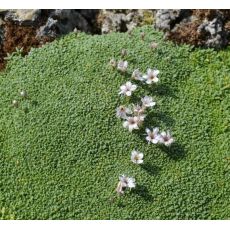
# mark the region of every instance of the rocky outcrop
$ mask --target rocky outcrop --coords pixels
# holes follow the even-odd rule
[[[20,25],[24,25],[31,26],[35,24],[41,14],[41,10],[39,9],[18,9],[16,10],[10,10],[6,12],[4,20],[7,21],[11,21],[16,22]]]
[[[4,64],[6,54],[15,51],[16,47],[23,48],[25,55],[31,47],[37,47],[60,36],[73,31],[82,31],[91,34],[105,34],[113,32],[130,32],[134,27],[145,25],[153,25],[157,29],[164,31],[166,39],[172,40],[177,43],[184,43],[207,48],[221,49],[227,46],[230,40],[230,10],[196,10],[180,9],[172,10],[168,9],[152,10],[118,10],[70,9],[53,9],[49,10],[39,9],[10,9],[6,10],[0,9],[0,69]]]
[[[40,27],[37,32],[37,36],[41,37],[48,36],[56,37],[59,35],[66,34],[73,31],[76,28],[81,31],[83,31],[87,33],[91,33],[92,29],[90,25],[86,19],[78,12],[74,10],[62,9],[58,9],[60,10],[54,10],[50,15],[45,25]]]
[[[106,34],[112,32],[123,32],[130,31],[134,28],[138,26],[149,24],[152,25],[154,20],[154,14],[155,10],[102,10],[99,15],[99,23],[101,28],[101,32],[102,34]]]
[[[227,32],[224,28],[223,21],[218,18],[216,18],[211,21],[206,21],[199,26],[197,30],[198,33],[206,35],[206,37],[205,46],[208,47],[219,49],[226,46],[228,43],[228,36],[229,32]]]
[[[190,44],[195,46],[199,46],[207,48],[221,49],[227,46],[229,42],[229,38],[230,30],[225,26],[230,20],[230,10],[173,10],[169,10],[166,9],[162,10],[157,10],[156,17],[155,28],[165,31],[165,38],[172,40],[178,43],[185,43]]]
[[[147,24],[153,24],[153,10],[97,10],[77,9],[79,10],[69,9],[43,10],[39,9],[16,10],[11,9],[13,10],[0,10],[0,68],[4,65],[5,61],[4,57],[9,53],[15,51],[16,47],[21,48],[23,47],[23,54],[25,54],[29,51],[31,47],[38,47],[48,41],[52,41],[55,38],[73,31],[82,31],[91,34],[98,34],[114,32],[124,32],[132,30],[136,26]]]

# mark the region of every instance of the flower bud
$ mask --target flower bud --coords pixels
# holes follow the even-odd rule
[[[121,52],[121,56],[124,57],[127,55],[127,50],[126,49],[122,49]]]
[[[26,98],[28,96],[26,91],[24,90],[23,89],[20,93],[20,96],[24,98]]]
[[[143,41],[145,37],[145,33],[143,31],[141,34],[141,38]]]
[[[17,107],[16,108],[20,105],[19,104],[17,100],[13,100],[12,103],[13,107]]]

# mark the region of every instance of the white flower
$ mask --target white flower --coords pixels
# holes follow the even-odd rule
[[[138,117],[134,116],[136,117],[128,117],[126,121],[124,121],[123,126],[125,128],[127,128],[131,133],[133,130],[134,129],[139,129],[138,125],[140,121]]]
[[[122,187],[122,183],[123,182],[119,181],[117,186],[116,191],[119,195],[123,195],[124,194],[123,185]]]
[[[134,84],[133,84],[129,81],[124,84],[126,85],[122,85],[120,88],[121,91],[118,93],[121,94],[128,96],[131,96],[132,92],[136,90],[137,86]]]
[[[113,68],[115,68],[117,64],[115,59],[111,59],[109,63]]]
[[[137,69],[133,71],[131,78],[136,79],[134,80],[144,81],[144,77],[143,79],[141,72],[140,73],[139,69]]]
[[[123,72],[125,72],[127,70],[128,66],[128,62],[126,61],[119,61],[117,65],[117,69]]]
[[[156,49],[158,45],[157,43],[153,42],[150,44],[150,48],[152,49]]]
[[[152,97],[146,96],[145,97],[141,99],[142,103],[143,106],[146,107],[152,107],[157,103],[155,102],[154,102]]]
[[[116,116],[119,118],[126,119],[127,118],[127,114],[132,114],[132,113],[131,109],[127,108],[123,106],[119,106],[116,110]]]
[[[160,139],[158,132],[159,132],[159,128],[154,128],[152,132],[150,129],[146,128],[146,132],[147,134],[146,139],[148,142],[149,143],[157,144],[159,141],[159,137]]]
[[[128,177],[124,175],[123,175],[119,177],[119,179],[123,188],[128,188],[132,189],[130,188],[135,188],[136,184],[135,183],[135,179],[131,177]]]
[[[14,107],[18,107],[19,104],[17,100],[13,100],[12,103],[12,104]]]
[[[141,107],[138,103],[136,106],[135,104],[133,108],[134,114],[135,115],[140,115],[144,114],[146,108],[142,106]]]
[[[142,164],[143,162],[143,153],[139,152],[140,151],[133,150],[131,153],[131,161],[136,164]]]
[[[146,81],[147,84],[157,83],[159,80],[159,78],[157,77],[159,73],[159,70],[153,69],[155,70],[148,69],[147,71],[147,75],[144,75],[143,77]]]
[[[144,40],[145,34],[143,31],[141,34],[141,39]]]
[[[159,142],[165,145],[166,146],[170,146],[174,141],[174,140],[169,131],[166,132],[164,131],[162,132],[161,133],[159,137],[161,138],[159,138]]]
[[[122,49],[121,52],[121,56],[123,57],[127,55],[128,53],[126,49]]]
[[[20,93],[20,96],[26,98],[27,96],[27,92],[24,90],[23,89]]]

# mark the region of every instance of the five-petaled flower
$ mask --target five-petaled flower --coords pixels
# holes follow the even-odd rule
[[[119,106],[116,110],[116,115],[118,118],[127,119],[127,114],[132,114],[132,113],[131,109],[128,108],[124,106]]]
[[[20,93],[20,95],[21,97],[26,98],[28,95],[26,91],[24,90],[23,89]]]
[[[150,129],[146,128],[146,132],[147,134],[146,139],[148,142],[149,143],[157,144],[159,141],[159,128],[156,127],[155,129],[154,127],[152,132]]]
[[[144,157],[143,153],[139,152],[140,151],[133,150],[131,153],[131,161],[136,164],[142,164],[143,162],[143,155]]]
[[[119,61],[117,65],[117,69],[121,71],[122,72],[126,72],[126,71],[128,67],[128,62],[126,61]]]
[[[166,146],[170,146],[174,141],[174,140],[169,131],[166,132],[164,131],[160,133],[159,138],[159,142],[165,145]]]
[[[137,69],[133,71],[131,78],[135,80],[144,81],[144,79],[140,71],[138,70],[140,69]]]
[[[140,118],[136,116],[134,117],[128,117],[126,121],[123,122],[123,127],[126,128],[131,132],[135,129],[139,129],[138,125],[140,121]]]
[[[125,96],[131,96],[133,91],[135,91],[137,87],[135,84],[133,84],[129,81],[127,82],[123,85],[120,87],[121,92],[120,90],[119,94],[127,95]]]
[[[134,115],[140,116],[138,115],[143,115],[146,109],[146,107],[141,106],[138,104],[136,105],[134,105],[133,108]]]
[[[147,70],[147,75],[144,75],[143,77],[145,80],[147,84],[157,83],[159,80],[158,76],[159,72],[159,70],[155,69],[154,70],[150,69]]]
[[[116,190],[119,195],[125,194],[124,193],[124,192],[126,188],[130,188],[130,191],[133,187],[134,189],[136,185],[135,180],[133,177],[128,177],[124,175],[121,175],[119,178],[119,180]]]
[[[141,99],[142,103],[143,106],[146,107],[152,107],[157,103],[155,102],[154,102],[152,97],[146,96],[145,97]]]
[[[120,181],[122,185],[122,187],[127,188],[131,188],[129,189],[135,188],[136,184],[135,183],[135,179],[132,177],[128,177],[124,175],[121,175],[119,178]]]

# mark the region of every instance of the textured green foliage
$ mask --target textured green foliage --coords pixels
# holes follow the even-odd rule
[[[7,69],[0,77],[0,218],[5,219],[176,219],[230,219],[230,181],[229,114],[230,98],[229,89],[230,49],[219,52],[211,50],[193,50],[188,46],[180,46],[163,41],[161,33],[154,31],[150,26],[134,30],[133,35],[115,33],[103,36],[88,36],[84,34],[72,34],[38,49],[33,49],[29,55],[23,58],[19,55],[13,55],[10,59]],[[120,120],[115,117],[115,108],[126,102],[118,96],[119,87],[128,80],[134,67],[144,72],[148,68],[156,67],[161,71],[159,85],[154,87],[139,87],[132,100],[136,100],[144,94],[153,96],[158,104],[148,114],[145,126],[158,126],[162,129],[171,129],[177,142],[169,149],[147,144],[143,131],[131,133],[124,129]],[[118,181],[118,176],[124,174],[136,177],[137,188],[121,197],[116,197],[115,189]],[[111,57],[120,59],[120,51],[124,48],[128,50],[129,74],[123,75],[107,65]],[[145,164],[141,166],[131,164],[130,155],[133,148],[145,153],[144,160]],[[30,96],[28,100],[20,98],[19,91],[24,88]],[[158,48],[153,51],[148,46],[153,41],[158,42]],[[19,100],[19,108],[14,108],[10,105],[13,99]],[[146,33],[144,42],[139,38],[142,31]]]

